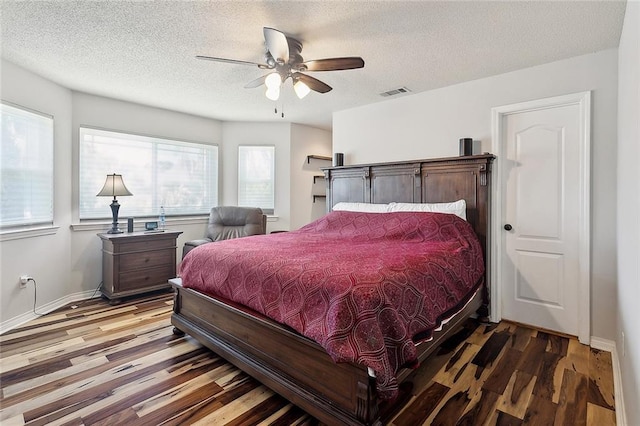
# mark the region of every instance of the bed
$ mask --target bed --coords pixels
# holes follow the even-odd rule
[[[172,320],[176,332],[189,334],[223,357],[326,424],[381,424],[382,407],[397,397],[397,388],[411,371],[410,367],[422,361],[445,339],[458,329],[462,322],[477,311],[479,318],[487,318],[488,295],[487,246],[488,238],[491,155],[474,156],[326,168],[328,215],[295,232],[249,237],[245,242],[225,242],[216,248],[203,249],[183,261],[183,279],[172,280],[175,296]],[[398,257],[401,271],[414,270],[417,266],[406,267],[405,260],[416,255],[419,263],[424,263],[413,239],[423,238],[421,229],[437,229],[436,234],[454,234],[469,251],[457,267],[452,260],[441,276],[455,276],[454,281],[464,288],[461,298],[440,297],[443,309],[429,318],[411,317],[405,330],[391,330],[395,337],[377,336],[374,327],[360,327],[360,335],[344,333],[344,313],[357,311],[352,304],[343,309],[334,303],[337,299],[351,301],[354,296],[344,297],[342,285],[331,290],[327,283],[314,287],[329,276],[341,275],[354,288],[374,276],[384,282],[398,280],[378,272],[375,262]],[[464,199],[466,222],[453,215],[398,212],[381,214],[346,211],[331,212],[333,206],[344,202],[377,205],[440,203]],[[283,298],[283,288],[298,290],[285,297],[300,304],[299,291],[326,295],[334,291],[334,297],[319,298],[329,302],[338,331],[323,337],[315,317],[306,315],[313,303],[288,312],[275,302]],[[259,254],[264,275],[251,269],[251,259],[234,266],[226,266],[224,259],[238,257],[235,251],[239,243]],[[396,235],[404,246],[398,245],[363,255],[379,235]],[[272,291],[274,297],[257,296],[253,286],[274,287],[271,277],[282,274],[279,291]],[[373,306],[361,305],[359,312],[380,312],[396,315],[378,300]],[[379,356],[379,339],[386,348],[391,340],[399,342],[393,356]],[[340,235],[361,241],[361,245],[340,251]],[[419,270],[408,279],[406,272],[401,274],[410,285],[422,286]],[[291,246],[303,244],[307,256],[292,254]],[[400,236],[388,229],[409,229],[412,237]],[[285,259],[309,257],[306,266]],[[353,267],[365,258],[375,263],[358,268]],[[354,262],[349,265],[341,270],[337,259]],[[266,255],[269,251],[281,254],[275,260]],[[392,316],[386,325],[402,323]],[[354,347],[362,348],[361,353],[348,353]],[[375,364],[381,360],[392,360],[388,365]],[[319,244],[327,250],[310,250]],[[264,244],[271,244],[273,250],[264,250]],[[339,273],[322,274],[336,268]],[[435,262],[437,269],[442,270],[442,263]],[[209,276],[224,275],[212,281]],[[414,341],[407,345],[407,334]],[[301,282],[292,287],[293,278]],[[289,276],[279,270],[293,271]],[[374,346],[365,346],[369,339]]]

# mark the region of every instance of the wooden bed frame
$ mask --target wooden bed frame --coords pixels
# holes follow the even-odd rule
[[[177,334],[187,333],[215,352],[282,396],[326,424],[365,425],[382,425],[380,405],[376,397],[375,379],[369,375],[366,367],[353,363],[334,363],[323,348],[306,337],[247,308],[226,300],[211,297],[183,287],[179,278],[170,281],[175,289],[174,310],[171,320]],[[467,205],[467,218],[477,233],[484,249],[485,265],[489,265],[490,177],[491,165],[494,155],[485,155],[337,167],[323,169],[327,184],[327,202],[328,210],[339,201],[373,203],[405,202],[422,203],[450,202],[465,198]],[[479,318],[488,318],[488,289],[485,284],[468,305],[439,331],[435,333],[432,341],[417,346],[421,362],[446,339],[459,330],[463,322],[477,311]],[[400,383],[410,374],[411,370],[403,370],[397,375]],[[483,281],[488,284],[488,267]]]

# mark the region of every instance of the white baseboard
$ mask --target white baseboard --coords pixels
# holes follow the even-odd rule
[[[595,349],[611,352],[613,376],[614,388],[615,410],[616,416],[616,424],[619,426],[627,426],[623,393],[622,378],[618,355],[615,341],[594,337],[592,335],[591,339],[590,346]]]
[[[66,305],[73,302],[92,298],[92,296],[97,297],[101,297],[100,293],[93,290],[87,290],[89,291],[80,292],[69,295],[53,301],[41,306],[35,308],[37,312],[43,314],[49,313]],[[31,311],[0,323],[0,334],[3,334],[28,322],[39,317],[40,316],[33,313],[35,312]]]

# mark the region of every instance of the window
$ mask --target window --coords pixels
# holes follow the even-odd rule
[[[79,176],[79,219],[94,219],[111,217],[108,198],[96,196],[105,183],[106,175],[116,173],[122,175],[124,183],[133,196],[119,197],[120,209],[119,217],[153,217],[159,215],[161,205],[165,210],[167,216],[205,214],[218,203],[218,147],[214,145],[187,142],[81,127],[79,142],[80,159]]]
[[[33,225],[53,224],[53,117],[48,116],[4,103],[2,103],[0,112],[2,129],[0,156],[0,227],[5,228]]]
[[[275,146],[239,146],[238,157],[238,206],[260,207],[265,214],[274,214],[275,192]]]

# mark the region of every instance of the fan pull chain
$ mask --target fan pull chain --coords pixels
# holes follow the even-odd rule
[[[281,118],[285,118],[284,109],[284,103],[283,101],[281,108]],[[274,114],[278,114],[277,102],[276,101],[276,106],[274,108]]]

